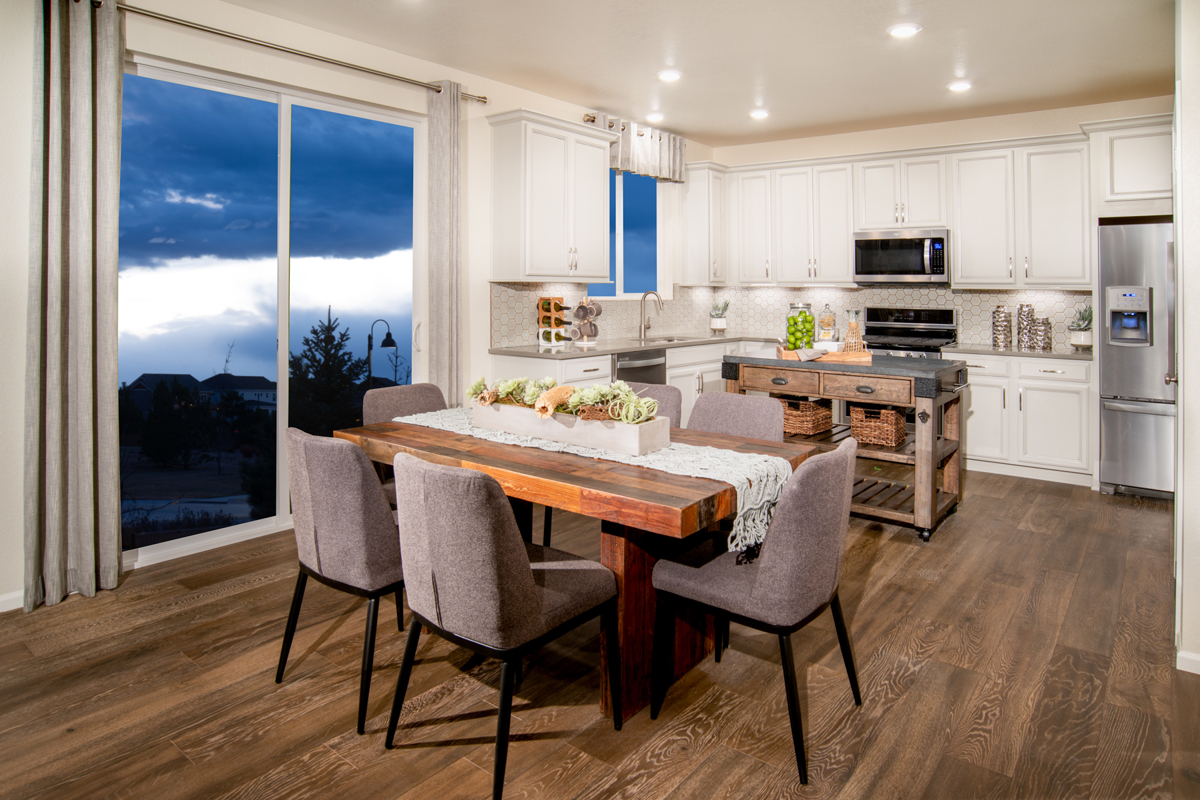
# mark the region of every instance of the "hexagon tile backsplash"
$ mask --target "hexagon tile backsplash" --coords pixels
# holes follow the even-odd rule
[[[1092,303],[1092,292],[1037,290],[1001,291],[961,290],[931,287],[807,288],[785,287],[674,287],[674,299],[665,301],[661,314],[649,302],[647,314],[654,332],[661,334],[704,333],[708,328],[708,313],[714,300],[729,300],[728,335],[776,337],[782,332],[790,303],[811,303],[815,314],[827,304],[837,313],[839,335],[845,334],[844,310],[869,306],[957,309],[959,343],[990,345],[992,308],[1005,304],[1013,314],[1014,328],[1018,303],[1032,303],[1037,317],[1049,317],[1053,330],[1053,343],[1060,346],[1068,341],[1067,327],[1078,310]],[[536,301],[539,296],[562,296],[568,307],[588,297],[584,284],[559,284],[491,283],[491,346],[496,347],[536,343]],[[639,319],[639,301],[598,298],[604,310],[597,322],[603,337],[636,338]]]

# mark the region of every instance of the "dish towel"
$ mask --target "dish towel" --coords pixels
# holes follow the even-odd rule
[[[779,457],[673,443],[668,447],[639,457],[472,426],[471,408],[455,408],[395,418],[395,422],[419,425],[500,443],[531,447],[656,469],[669,473],[721,481],[733,485],[737,491],[738,511],[728,541],[729,551],[747,551],[762,543],[783,488],[793,471],[789,461]]]

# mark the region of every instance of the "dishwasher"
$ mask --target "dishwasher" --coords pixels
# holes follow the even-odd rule
[[[613,354],[613,380],[651,384],[666,384],[666,353],[665,349],[656,349]]]

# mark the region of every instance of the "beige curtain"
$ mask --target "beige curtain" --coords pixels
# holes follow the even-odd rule
[[[26,378],[25,509],[25,608],[28,612],[40,603],[55,604],[74,591],[86,596],[117,585],[120,563],[119,460],[117,406],[117,264],[123,35],[115,1],[105,0],[99,9],[86,0],[44,0],[38,3],[38,66],[35,87],[35,132]]]
[[[463,283],[460,251],[461,109],[461,85],[448,81],[440,81],[442,91],[429,91],[429,267],[428,336],[430,381],[441,388],[449,405],[454,408],[463,404],[466,387],[463,381],[463,330],[465,323],[462,310]]]
[[[682,183],[685,179],[685,140],[679,136],[631,121],[622,120],[598,113],[591,124],[618,134],[618,139],[610,145],[610,168],[648,176],[665,181]]]

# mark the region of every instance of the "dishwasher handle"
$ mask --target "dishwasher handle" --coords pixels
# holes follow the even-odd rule
[[[657,366],[667,363],[665,357],[656,358],[632,361],[617,361],[617,369]]]

